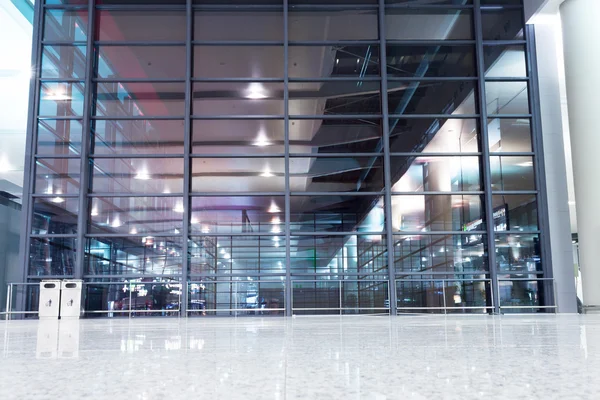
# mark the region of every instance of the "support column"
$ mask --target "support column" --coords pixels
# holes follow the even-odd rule
[[[583,285],[583,304],[591,309],[600,308],[600,291],[597,287],[600,283],[600,183],[597,178],[600,167],[600,136],[598,132],[598,111],[600,107],[600,69],[600,54],[597,50],[597,39],[600,35],[600,0],[567,0],[559,7],[562,21],[567,95],[575,188],[577,220],[580,251],[580,257]]]

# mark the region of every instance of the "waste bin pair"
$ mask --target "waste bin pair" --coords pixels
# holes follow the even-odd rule
[[[81,304],[82,280],[44,280],[40,282],[39,309],[39,319],[58,319],[58,318],[75,319],[79,318],[81,313]]]

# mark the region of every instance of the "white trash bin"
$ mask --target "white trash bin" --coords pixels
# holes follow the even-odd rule
[[[61,280],[42,280],[40,283],[39,306],[39,313],[38,315],[40,319],[59,319],[60,302]]]
[[[60,314],[61,319],[79,319],[81,312],[82,280],[63,280],[61,284],[61,289]]]

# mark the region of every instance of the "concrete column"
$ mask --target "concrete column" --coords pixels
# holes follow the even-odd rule
[[[567,0],[560,7],[563,30],[563,37],[567,95],[575,187],[577,220],[580,248],[580,256],[583,284],[583,301],[585,306],[600,306],[600,209],[600,138],[598,118],[600,107],[600,54],[597,41],[600,36],[600,0]]]

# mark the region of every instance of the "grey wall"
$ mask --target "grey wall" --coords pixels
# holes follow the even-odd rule
[[[21,215],[20,205],[12,203],[5,199],[0,198],[0,310],[4,311],[6,306],[6,282],[21,282],[23,278],[19,263],[19,247]]]

